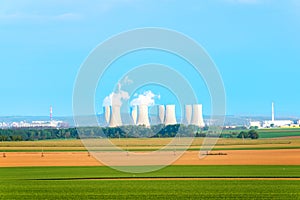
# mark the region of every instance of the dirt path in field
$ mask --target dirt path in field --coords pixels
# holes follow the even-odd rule
[[[300,149],[291,149],[289,150],[233,150],[214,152],[212,153],[221,153],[227,155],[211,155],[207,156],[203,159],[199,159],[199,151],[188,151],[183,154],[184,155],[172,164],[175,165],[300,165]],[[102,166],[103,164],[98,161],[92,156],[91,156],[86,152],[49,152],[43,153],[11,152],[0,153],[0,167],[36,166]],[[174,152],[170,152],[170,156],[174,156]]]

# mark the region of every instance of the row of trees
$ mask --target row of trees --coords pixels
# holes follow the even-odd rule
[[[74,128],[71,128],[67,129],[0,129],[0,141],[29,141],[38,140],[55,139],[78,138],[78,134],[76,129]]]
[[[243,131],[238,134],[227,133],[223,133],[220,135],[210,131],[209,132],[207,127],[201,128],[195,126],[189,125],[189,126],[177,124],[178,125],[170,125],[166,126],[162,125],[155,125],[148,128],[141,126],[125,126],[113,128],[105,127],[106,128],[96,127],[68,128],[69,129],[0,129],[0,141],[29,141],[38,140],[57,139],[80,138],[93,137],[100,138],[98,137],[119,138],[155,138],[174,137],[177,135],[183,137],[204,137],[208,136],[210,137],[233,138],[245,138],[258,139],[258,133],[254,130],[248,131]]]
[[[236,137],[239,138],[245,138],[258,139],[259,137],[259,135],[257,131],[255,130],[252,130],[248,131],[244,131],[240,132],[240,134]]]

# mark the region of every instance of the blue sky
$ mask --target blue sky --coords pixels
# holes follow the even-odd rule
[[[2,0],[0,4],[0,109],[0,116],[21,115],[47,115],[49,106],[53,104],[54,114],[58,116],[72,115],[72,95],[74,82],[80,66],[92,50],[101,42],[114,35],[134,28],[151,27],[160,27],[176,30],[192,38],[204,47],[216,64],[223,78],[227,96],[227,114],[244,115],[269,115],[271,110],[271,102],[275,101],[277,116],[300,116],[298,84],[300,69],[300,0],[243,0],[177,1],[167,0],[155,1],[133,0],[84,1],[72,0],[47,0],[43,1],[33,0]],[[205,95],[203,99],[204,107],[210,101]],[[209,108],[205,108],[204,113],[209,115]],[[101,97],[95,97],[97,101],[101,104]]]

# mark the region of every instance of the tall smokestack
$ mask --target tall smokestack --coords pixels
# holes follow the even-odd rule
[[[110,119],[111,113],[110,106],[105,106],[104,108],[103,106],[104,112],[105,120],[108,125],[110,123]]]
[[[175,109],[175,105],[166,105],[166,110],[165,121],[165,125],[172,125],[177,124],[176,117]]]
[[[122,122],[121,118],[120,107],[119,105],[113,105],[115,106],[111,106],[111,114],[110,118],[109,127],[113,127],[122,126]]]
[[[274,102],[272,102],[272,122],[276,121],[275,120],[275,115],[274,106]]]
[[[150,125],[148,111],[148,106],[146,105],[139,105],[138,108],[138,116],[137,125],[143,125],[147,127],[150,127]]]
[[[186,105],[185,108],[185,119],[187,124],[191,124],[192,116],[192,105]]]
[[[137,123],[137,106],[133,106],[131,109],[131,115],[134,125],[138,124]]]
[[[159,105],[158,108],[158,112],[159,118],[160,122],[159,120],[160,124],[163,124],[165,120],[165,106],[163,105]]]
[[[193,111],[191,123],[192,124],[199,127],[203,127],[205,126],[203,118],[202,109],[202,104],[196,104],[194,105],[193,106]]]
[[[50,121],[52,121],[52,115],[53,109],[52,111],[52,106],[50,106]]]

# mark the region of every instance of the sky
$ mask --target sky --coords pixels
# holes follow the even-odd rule
[[[55,116],[72,116],[72,96],[74,84],[81,65],[95,47],[112,36],[133,29],[147,27],[156,27],[165,28],[177,31],[186,35],[193,39],[205,49],[215,63],[222,77],[226,92],[226,109],[228,115],[271,115],[271,102],[275,102],[277,116],[287,117],[294,116],[300,116],[298,83],[300,72],[300,0],[213,0],[208,1],[190,0],[185,1],[165,0],[156,1],[138,0],[102,0],[98,1],[62,0],[0,0],[0,116],[36,116],[47,115],[51,104]],[[145,61],[138,55],[131,59],[139,58],[137,64],[147,63],[158,58],[164,62],[179,68],[181,60],[177,62],[170,56],[155,56],[157,52],[151,53],[144,52]],[[210,114],[210,101],[208,93],[203,86],[203,91],[199,91],[200,101],[204,106],[204,114]],[[102,90],[103,95],[95,96],[97,104],[96,109],[101,109],[103,99],[112,92],[113,83]],[[174,97],[168,99],[169,95],[157,87],[155,94],[160,96],[160,100],[163,104]],[[141,90],[136,92],[140,94],[146,91]]]

